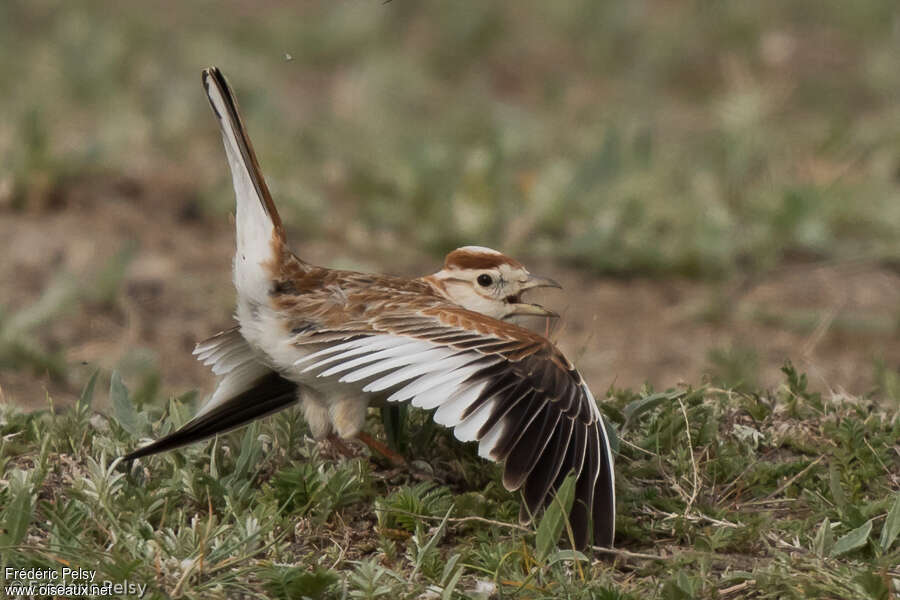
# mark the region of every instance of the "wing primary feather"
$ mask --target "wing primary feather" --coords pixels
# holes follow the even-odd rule
[[[501,394],[506,394],[509,389],[520,384],[520,380],[513,374],[511,373],[504,377],[489,381],[483,390],[480,397],[468,407],[466,414],[463,415],[464,418],[479,408],[484,403],[490,399],[496,397],[501,397]],[[470,382],[470,378],[463,383]]]
[[[426,365],[431,361],[446,358],[452,350],[447,348],[431,348],[423,345],[421,349],[414,347],[405,348],[403,353],[396,352],[386,355],[387,357],[346,373],[340,378],[340,382],[357,382],[386,371],[401,368],[413,364]],[[348,370],[344,368],[333,367],[329,372],[322,373],[320,376]]]
[[[226,338],[240,337],[239,326],[235,326],[219,332],[202,341],[197,343],[193,351],[193,354],[198,355],[206,350],[220,346]]]
[[[526,392],[513,408],[509,410],[504,418],[506,422],[506,429],[504,434],[498,441],[492,453],[499,460],[506,460],[512,448],[532,423],[536,421],[543,413],[544,407],[547,403],[546,399],[541,400],[539,393],[532,389]]]
[[[441,372],[451,372],[481,358],[477,353],[467,352],[462,354],[450,355],[445,358],[423,363],[418,362],[399,369],[369,383],[363,388],[364,392],[385,390],[408,381],[414,377],[425,376],[436,371]]]
[[[236,349],[244,347],[249,347],[244,339],[241,335],[238,328],[236,327],[219,333],[197,344],[192,352],[203,364],[208,365],[214,364],[224,355]]]
[[[299,366],[324,356],[351,350],[355,348],[359,348],[359,353],[374,350],[379,342],[384,342],[388,340],[398,341],[392,336],[361,336],[333,345],[327,345],[321,349],[306,355],[294,362],[294,366]]]
[[[534,419],[520,437],[509,453],[504,467],[503,480],[504,487],[508,490],[515,490],[522,486],[529,475],[535,467],[541,455],[549,447],[560,418],[564,418],[560,412],[553,407],[551,403],[546,402],[543,409],[543,417]]]
[[[404,353],[413,347],[420,346],[423,342],[396,337],[388,340],[383,339],[361,340],[355,343],[353,347],[339,353],[317,361],[307,366],[303,371],[304,373],[324,367],[335,362],[340,363],[322,372],[318,376],[327,376],[384,358]]]
[[[502,360],[481,370],[471,376],[469,380],[493,380],[495,381],[500,379],[513,380],[521,379],[512,367],[509,362],[505,360]]]
[[[544,505],[548,494],[560,474],[563,470],[563,466],[570,463],[570,455],[574,455],[575,447],[573,440],[573,423],[571,419],[565,418],[560,420],[554,439],[553,451],[544,453],[527,478],[523,487],[524,505],[519,517],[526,516],[526,523],[529,515],[535,515]]]
[[[558,401],[562,412],[571,418],[576,418],[576,417],[580,409],[579,403],[584,400],[579,392],[580,388],[568,381],[564,388],[564,392]]]
[[[468,405],[477,398],[483,385],[474,384],[461,389],[452,395],[443,402],[433,416],[433,420],[437,423],[449,427],[454,427],[460,424],[463,420],[461,414]]]
[[[526,381],[519,381],[518,383],[511,386],[508,392],[504,390],[502,397],[498,392],[492,395],[497,398],[497,407],[479,431],[478,434],[479,438],[486,436],[488,432],[505,419],[506,414],[522,399],[523,395],[533,393]]]
[[[600,435],[601,466],[594,493],[594,502],[591,512],[593,519],[593,543],[599,546],[612,547],[615,533],[615,485],[611,451],[606,430],[602,418],[597,423]]]
[[[469,380],[470,376],[481,368],[481,366],[490,364],[498,360],[494,357],[481,357],[472,363],[454,370],[438,374],[424,376],[411,382],[388,397],[387,402],[393,402],[409,400],[418,395],[423,394],[437,387],[446,385],[448,389],[454,389]]]
[[[587,425],[591,424],[597,419],[598,415],[594,398],[583,381],[580,381],[576,388],[576,401],[578,404],[578,411],[576,417],[579,421]],[[574,375],[577,377],[579,373],[575,372]]]
[[[594,497],[597,479],[601,465],[600,460],[600,446],[599,433],[595,427],[591,427],[586,430],[587,443],[584,454],[584,464],[576,485],[575,497],[570,514],[570,521],[574,536],[575,548],[580,550],[586,548],[591,532],[591,514],[594,503]],[[582,428],[576,423],[576,427]]]
[[[489,401],[481,406],[481,407],[470,415],[461,420],[459,424],[454,429],[454,434],[457,439],[464,442],[472,442],[477,441],[477,433],[493,409],[493,401]]]
[[[505,369],[499,377],[481,376],[483,374],[495,370],[489,367],[470,377],[464,382],[476,381],[480,380],[488,382],[476,404],[471,405],[470,412],[477,410],[479,406],[488,399],[497,396],[509,394],[508,390],[515,386],[523,385],[522,379],[508,369]]]
[[[232,349],[218,358],[212,366],[213,373],[220,375],[226,374],[242,364],[255,358],[254,352],[248,344],[243,347],[238,347]]]

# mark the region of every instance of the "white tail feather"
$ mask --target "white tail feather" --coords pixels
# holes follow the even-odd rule
[[[283,240],[281,223],[270,196],[248,137],[241,121],[233,95],[225,79],[215,67],[204,71],[203,80],[210,102],[219,121],[227,158],[231,172],[236,199],[236,251],[234,263],[234,281],[240,298],[262,303],[270,286],[271,274],[265,265],[274,258],[273,240]]]

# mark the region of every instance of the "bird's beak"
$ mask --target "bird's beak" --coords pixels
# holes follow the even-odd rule
[[[539,305],[526,303],[518,303],[513,305],[513,311],[507,315],[510,316],[518,316],[522,315],[541,316],[555,318],[559,317],[558,314]]]
[[[537,276],[529,274],[528,278],[522,287],[522,291],[535,288],[543,287],[562,288],[560,284],[554,280],[549,278]]]
[[[535,316],[541,316],[555,318],[560,315],[537,304],[515,302],[510,316],[526,315]],[[546,287],[561,288],[561,285],[553,279],[533,275],[529,275],[528,279],[520,288],[522,292],[532,289],[542,287]]]

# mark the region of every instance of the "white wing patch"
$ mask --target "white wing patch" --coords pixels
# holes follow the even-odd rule
[[[477,441],[477,433],[486,422],[494,410],[496,402],[492,400],[486,402],[458,424],[454,429],[454,434],[457,439],[463,442],[468,442]]]
[[[193,354],[205,365],[210,366],[213,372],[218,375],[224,375],[229,373],[245,363],[257,360],[252,348],[236,327],[222,332],[196,345]]]
[[[268,367],[259,362],[252,348],[237,328],[220,333],[198,344],[193,353],[219,377],[215,391],[194,417],[199,417],[226,401],[250,388],[258,379],[271,371]]]
[[[373,335],[341,343],[337,345],[324,348],[295,361],[294,365],[298,366],[309,361],[331,355],[328,359],[321,360],[306,368],[303,372],[318,368],[336,361],[366,353],[402,345],[408,343],[408,339],[390,335]]]
[[[386,398],[390,402],[410,401],[414,406],[425,409],[437,409],[433,417],[436,423],[454,429],[455,436],[462,441],[479,441],[478,433],[496,409],[500,408],[495,398],[485,399],[475,411],[467,415],[473,403],[477,401],[488,384],[487,380],[469,382],[470,378],[486,368],[504,360],[500,357],[487,355],[475,350],[461,350],[445,344],[390,334],[376,334],[345,341],[317,351],[298,360],[294,365],[305,365],[302,371],[323,378],[336,378],[343,383],[354,383],[368,380],[362,388],[363,392],[379,392],[399,387]],[[485,456],[491,451],[504,430],[502,418],[481,441],[479,453]]]
[[[449,348],[433,348],[425,341],[400,348],[387,350],[381,352],[390,353],[390,358],[382,358],[376,362],[369,364],[365,367],[346,374],[339,380],[343,382],[356,382],[385,371],[411,365],[417,365],[423,368],[431,361],[446,358],[454,352]],[[400,355],[400,350],[404,351]]]
[[[225,375],[246,362],[255,360],[255,355],[248,343],[242,347],[236,348],[220,357],[212,366],[212,371],[217,375]]]
[[[479,441],[478,455],[483,458],[494,461],[491,453],[496,446],[505,431],[505,425],[502,419]]]
[[[208,339],[201,342],[196,345],[192,353],[205,365],[213,365],[225,355],[245,348],[249,349],[249,345],[236,327],[231,329],[221,332]]]
[[[451,395],[444,403],[440,405],[433,417],[434,421],[439,424],[448,427],[454,427],[462,421],[464,412],[472,403],[476,401],[487,382],[483,382],[477,385],[471,385],[464,388]]]
[[[474,361],[479,358],[471,353],[452,353],[444,357],[440,357],[432,362],[423,364],[417,363],[407,366],[368,384],[363,388],[363,392],[382,391],[416,377],[427,380],[426,374],[430,374],[436,371],[441,374],[445,374]]]
[[[498,362],[494,360],[479,365],[463,366],[450,371],[442,370],[435,373],[429,373],[424,375],[397,391],[386,399],[390,402],[395,402],[412,400],[413,405],[422,408],[429,406],[434,409],[441,401],[432,402],[428,401],[428,397],[435,396],[446,398],[448,389],[454,389],[483,368]],[[476,356],[472,361],[479,360]]]

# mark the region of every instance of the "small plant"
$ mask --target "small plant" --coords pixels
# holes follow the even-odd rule
[[[900,433],[898,414],[858,399],[824,397],[811,390],[804,375],[787,364],[784,385],[774,392],[701,389],[616,391],[606,406],[621,430],[617,469],[617,547],[610,562],[600,548],[582,554],[566,549],[568,484],[531,527],[517,524],[518,503],[493,480],[464,492],[432,482],[412,483],[363,459],[328,461],[299,436],[302,430],[290,414],[259,422],[228,435],[124,467],[116,458],[141,438],[184,421],[191,413],[176,401],[159,424],[130,405],[128,388],[118,375],[111,376],[111,418],[94,413],[91,401],[98,377],[92,378],[74,408],[26,415],[0,404],[0,538],[6,567],[100,564],[98,578],[146,582],[155,594],[213,597],[252,590],[275,598],[404,598],[430,594],[448,598],[478,597],[481,589],[522,597],[607,598],[705,598],[752,590],[760,598],[848,597],[880,599],[900,575],[900,500],[894,483],[900,472],[894,448]]]
[[[436,517],[443,516],[451,508],[452,497],[448,489],[425,482],[412,486],[406,486],[396,490],[382,500],[376,500],[376,508],[380,526],[387,528],[402,528],[408,531],[414,532],[422,517]]]

